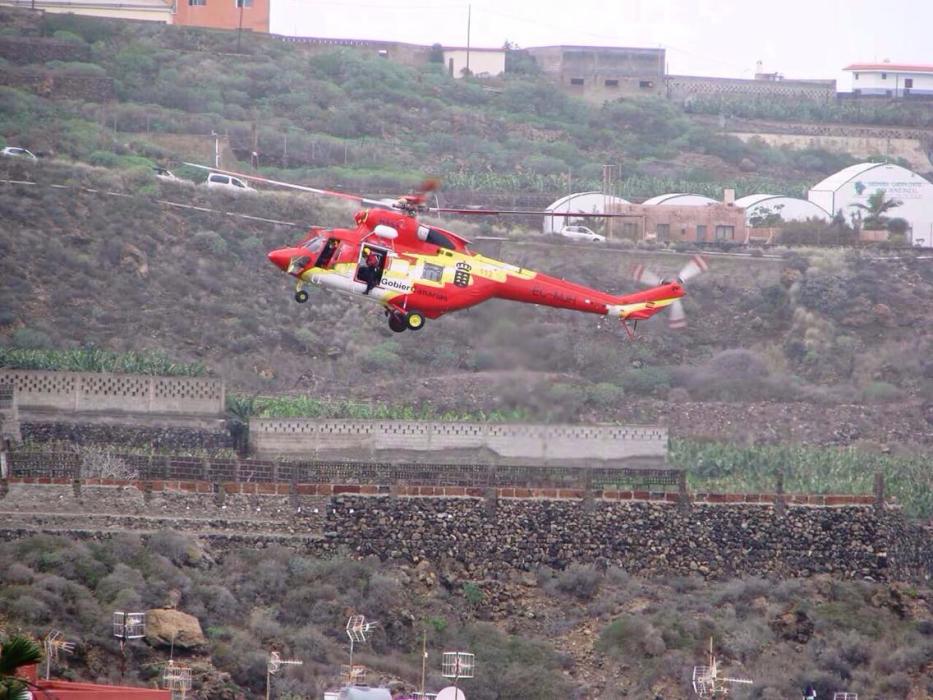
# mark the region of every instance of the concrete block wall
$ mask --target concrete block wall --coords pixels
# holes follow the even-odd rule
[[[468,449],[486,449],[501,457],[535,460],[621,460],[635,458],[645,458],[664,462],[669,438],[665,428],[653,427],[498,424],[463,423],[439,423],[427,421],[376,421],[324,419],[275,419],[255,418],[250,421],[250,445],[258,454],[311,455],[327,451],[368,449],[373,452],[394,450],[429,451]]]
[[[17,401],[15,385],[10,382],[0,381],[0,451],[4,440],[9,440],[17,443],[21,441],[21,436]]]
[[[827,103],[836,99],[836,82],[832,80],[783,80],[779,81],[718,78],[699,76],[669,75],[666,77],[667,89],[667,97],[679,100],[694,96],[755,97],[773,99],[802,100]]]
[[[225,389],[222,380],[187,377],[172,377],[103,373],[57,372],[32,370],[0,369],[0,382],[12,383],[16,389],[19,407],[24,410],[51,410],[71,412],[117,412],[155,414],[178,414],[219,416],[225,411]]]

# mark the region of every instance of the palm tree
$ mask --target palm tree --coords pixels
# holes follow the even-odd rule
[[[885,190],[879,189],[869,196],[867,204],[855,203],[850,206],[866,213],[864,217],[859,216],[865,229],[873,230],[884,229],[889,217],[885,216],[885,213],[893,209],[902,205],[902,201],[894,199],[885,199]]]
[[[17,669],[32,664],[37,664],[42,658],[41,650],[38,644],[32,640],[25,637],[15,635],[10,637],[8,641],[0,646],[0,700],[14,700],[27,697],[27,681],[14,677]]]

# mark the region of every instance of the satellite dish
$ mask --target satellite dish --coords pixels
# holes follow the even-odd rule
[[[436,696],[436,700],[466,700],[466,697],[463,691],[452,686],[450,686],[441,690]]]

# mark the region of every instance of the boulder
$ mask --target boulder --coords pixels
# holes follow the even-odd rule
[[[153,646],[161,646],[170,647],[173,643],[176,648],[188,649],[203,646],[206,642],[200,623],[196,617],[178,610],[158,608],[146,611],[146,642]]]

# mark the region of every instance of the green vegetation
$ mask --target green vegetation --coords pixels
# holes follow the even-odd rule
[[[0,367],[15,369],[48,370],[62,371],[126,373],[150,375],[199,377],[206,375],[206,369],[202,363],[181,363],[173,361],[165,354],[157,350],[144,351],[112,352],[92,347],[69,350],[32,349],[15,347],[11,348],[0,347]],[[13,337],[14,343],[24,335],[18,334]]]
[[[22,636],[14,635],[7,639],[0,639],[0,700],[18,700],[26,695],[28,688],[26,682],[15,677],[17,670],[25,666],[38,663],[42,658],[42,653],[38,644],[32,640]]]
[[[293,417],[316,418],[334,418],[390,420],[414,420],[484,422],[520,422],[528,417],[521,410],[505,411],[441,411],[429,405],[413,406],[320,399],[309,396],[282,396],[262,396],[250,397],[252,415],[265,418],[288,418]],[[236,405],[242,405],[243,399],[238,397]]]
[[[933,478],[928,457],[881,454],[854,447],[829,448],[798,445],[762,445],[749,447],[731,444],[680,439],[672,441],[669,459],[672,465],[687,470],[689,488],[696,490],[727,492],[773,492],[778,471],[784,474],[784,487],[787,492],[814,493],[872,493],[875,473],[884,474],[886,494],[895,498],[909,517],[929,518],[933,513]]]

